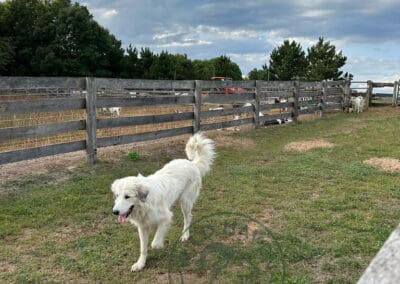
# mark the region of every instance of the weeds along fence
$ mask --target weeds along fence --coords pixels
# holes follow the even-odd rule
[[[97,148],[150,140],[209,130],[252,125],[257,128],[264,125],[294,120],[303,114],[318,112],[322,115],[326,111],[343,109],[346,96],[349,92],[349,85],[344,81],[304,82],[294,81],[281,82],[271,81],[238,81],[234,82],[212,81],[169,81],[92,78],[0,77],[0,164],[8,163],[86,149],[88,164],[96,162]]]

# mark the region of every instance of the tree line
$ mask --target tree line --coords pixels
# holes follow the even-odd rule
[[[295,41],[285,40],[282,45],[272,50],[269,61],[269,65],[264,64],[261,69],[253,69],[248,76],[250,80],[278,80],[283,81],[297,79],[308,81],[321,81],[327,79],[337,80],[340,79],[352,79],[352,74],[344,73],[339,69],[344,66],[348,58],[340,52],[336,52],[336,47],[322,37],[321,36],[316,44],[307,49],[307,55],[300,44]]]
[[[242,80],[242,74],[238,65],[230,60],[226,55],[207,60],[190,60],[187,55],[177,54],[171,54],[166,51],[156,54],[148,48],[143,48],[139,50],[135,47],[130,46],[126,49],[121,48],[121,42],[106,29],[99,25],[92,17],[87,8],[76,3],[72,4],[70,0],[13,0],[0,3],[0,75],[15,76],[87,76],[155,79],[198,79],[209,80],[211,76],[222,74],[231,77],[235,80]]]
[[[230,77],[234,80],[242,80],[242,73],[238,65],[225,55],[205,60],[190,60],[186,54],[172,54],[167,51],[155,53],[147,47],[139,49],[132,45],[124,49],[119,40],[106,29],[98,24],[85,6],[76,3],[72,4],[70,0],[7,0],[0,3],[0,75],[7,76],[86,76],[155,79],[192,80],[190,79],[208,80],[213,76],[225,76]],[[309,80],[332,79],[337,79],[343,75],[339,69],[346,63],[346,58],[341,52],[337,53],[334,46],[320,38],[319,42],[308,50],[307,56],[298,43],[285,41],[282,46],[276,48],[272,51],[268,65],[264,64],[261,70],[253,69],[248,75],[248,79],[277,80],[288,80],[298,77]]]

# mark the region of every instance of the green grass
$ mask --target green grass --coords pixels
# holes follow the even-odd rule
[[[217,143],[218,155],[211,173],[205,178],[202,192],[193,212],[194,218],[190,242],[183,244],[178,242],[182,221],[179,208],[174,208],[174,223],[167,238],[166,248],[162,250],[150,250],[147,265],[143,272],[133,274],[129,271],[139,254],[139,243],[136,229],[129,225],[119,225],[111,212],[113,201],[109,186],[114,179],[128,175],[152,173],[179,153],[183,154],[183,149],[176,149],[161,156],[142,156],[140,152],[131,157],[129,153],[118,162],[102,161],[92,169],[84,167],[64,178],[57,172],[29,176],[1,183],[0,195],[0,282],[111,282],[132,283],[139,280],[144,283],[168,281],[168,271],[175,283],[179,282],[181,274],[187,284],[195,281],[206,282],[216,279],[236,283],[355,283],[400,219],[400,173],[388,173],[363,163],[367,159],[373,157],[390,157],[400,159],[399,137],[400,121],[399,109],[377,108],[361,114],[332,114],[320,119],[230,134],[223,144]],[[288,142],[323,138],[336,145],[331,148],[314,149],[307,152],[289,152],[283,148]],[[218,143],[218,132],[212,135]]]

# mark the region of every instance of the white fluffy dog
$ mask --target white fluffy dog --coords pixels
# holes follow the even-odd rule
[[[148,239],[152,228],[157,228],[151,247],[155,249],[164,247],[164,239],[172,220],[171,206],[179,199],[184,218],[184,224],[181,238],[181,242],[189,239],[189,229],[192,217],[191,212],[193,206],[199,194],[202,182],[201,178],[209,171],[215,155],[214,144],[212,140],[205,137],[201,134],[197,133],[190,138],[186,145],[186,152],[188,159],[176,159],[171,161],[162,168],[153,174],[146,177],[141,175],[122,178],[114,181],[111,188],[115,198],[115,203],[113,209],[113,213],[118,216],[118,221],[121,223],[128,221],[137,226],[140,239],[140,257],[136,263],[132,265],[131,271],[139,271],[145,266],[147,255]]]

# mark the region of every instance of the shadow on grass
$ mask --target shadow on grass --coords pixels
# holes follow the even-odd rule
[[[265,282],[284,283],[286,275],[284,256],[282,248],[277,236],[263,224],[251,216],[242,213],[232,212],[217,212],[203,217],[191,225],[191,229],[196,231],[187,245],[181,245],[179,239],[170,245],[168,251],[168,275],[169,283],[184,283],[187,278],[187,283],[191,282],[193,272],[200,275],[201,279],[211,283],[216,281],[225,280],[239,281],[243,283],[256,283]],[[184,277],[187,272],[188,278]]]

